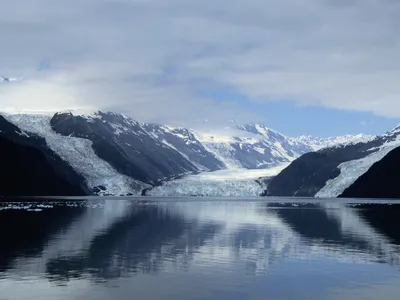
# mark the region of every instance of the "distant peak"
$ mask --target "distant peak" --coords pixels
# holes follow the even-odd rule
[[[262,124],[256,123],[250,123],[246,124],[237,126],[237,129],[244,131],[246,131],[254,134],[259,135],[266,137],[270,136],[271,134],[273,135],[277,135],[287,138],[286,136],[285,136],[281,133]]]
[[[67,109],[57,112],[57,114],[69,114],[79,116],[84,116],[97,115],[102,112],[99,111],[101,110],[93,109],[85,109],[81,108],[79,109]]]
[[[372,140],[377,137],[374,135],[370,135],[359,133],[361,134],[349,135],[351,134],[341,136],[324,138],[303,135],[296,138],[299,141],[310,146],[315,150],[318,150],[324,148],[340,145],[354,144],[362,142],[367,142]]]

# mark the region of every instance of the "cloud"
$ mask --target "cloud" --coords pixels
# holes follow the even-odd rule
[[[245,105],[202,97],[203,92],[214,89],[236,91],[254,102],[291,101],[298,105],[314,105],[340,109],[365,111],[388,117],[400,117],[400,38],[398,34],[400,9],[400,2],[393,0],[352,0],[344,1],[322,0],[297,1],[247,0],[192,1],[180,0],[95,0],[77,1],[26,0],[12,1],[0,0],[0,38],[1,42],[0,72],[10,76],[23,77],[27,79],[18,86],[0,87],[0,107],[29,106],[48,108],[96,107],[121,111],[141,120],[183,124],[200,122],[205,118],[213,122],[237,119],[244,121],[263,120],[257,112],[244,109]]]

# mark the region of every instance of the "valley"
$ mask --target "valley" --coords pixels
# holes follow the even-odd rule
[[[265,196],[339,197],[373,166],[400,145],[399,128],[379,136],[359,135],[322,139],[302,136],[297,138],[288,137],[261,124],[251,124],[222,128],[213,132],[164,125],[139,122],[119,113],[96,111],[70,111],[51,113],[2,113],[4,119],[0,129],[0,135],[3,139],[18,144],[30,143],[38,152],[51,151],[64,165],[53,165],[54,172],[59,174],[67,184],[79,185],[83,194],[117,196],[137,195],[158,196],[252,197]],[[44,143],[39,146],[32,144],[31,139],[43,138]],[[4,177],[11,172],[4,169]],[[52,162],[54,158],[48,157],[47,161]],[[72,170],[75,175],[66,175]],[[30,172],[41,172],[37,169]]]

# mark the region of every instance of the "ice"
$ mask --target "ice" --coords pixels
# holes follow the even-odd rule
[[[149,196],[193,196],[216,197],[257,197],[264,191],[265,187],[259,184],[256,180],[261,177],[268,177],[276,175],[284,168],[288,165],[287,164],[283,164],[273,168],[256,170],[240,169],[235,169],[221,170],[213,172],[207,172],[188,176],[185,178],[165,183],[164,185],[156,187],[147,192]]]
[[[83,176],[87,181],[88,186],[91,188],[102,185],[107,189],[101,192],[102,194],[121,195],[125,195],[130,193],[134,194],[138,194],[145,185],[128,177],[119,173],[109,164],[105,161],[99,158],[95,153],[92,147],[92,142],[86,139],[74,137],[63,136],[53,131],[50,125],[51,116],[47,115],[26,115],[14,114],[12,115],[4,114],[4,117],[22,130],[33,133],[45,138],[47,145],[65,161],[69,163],[71,167]]]
[[[361,159],[346,162],[339,165],[340,173],[336,178],[327,181],[326,185],[314,196],[316,197],[324,198],[331,197],[337,197],[341,194],[357,180],[361,176],[368,171],[371,166],[375,163],[379,161],[391,151],[399,146],[399,141],[388,143],[382,146],[379,151],[373,153]]]
[[[215,181],[211,180],[195,181],[182,179],[166,183],[165,185],[157,187],[148,192],[148,195],[153,196],[193,196],[216,197],[256,197],[260,195],[263,190],[262,186],[253,180],[225,180]]]
[[[211,153],[219,160],[224,163],[227,168],[230,169],[235,169],[243,166],[241,162],[234,157],[234,149],[228,142],[227,144],[223,143],[206,143],[202,142],[203,145],[206,150]]]
[[[252,180],[257,179],[261,177],[266,177],[275,176],[281,172],[285,168],[290,164],[288,163],[284,163],[277,166],[266,169],[244,169],[240,168],[234,169],[220,170],[212,172],[207,172],[196,175],[189,176],[185,179],[196,180],[216,180],[214,181],[223,180]]]
[[[335,137],[321,138],[309,136],[301,136],[293,139],[306,144],[313,148],[315,151],[319,150],[323,148],[331,147],[339,145],[349,145],[359,143],[366,143],[373,140],[377,137],[376,135],[359,134],[355,135],[346,135]]]

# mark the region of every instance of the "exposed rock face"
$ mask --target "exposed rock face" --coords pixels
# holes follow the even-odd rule
[[[56,154],[48,148],[45,141],[41,138],[35,135],[24,132],[0,116],[0,152],[2,160],[2,165],[0,169],[0,194],[4,196],[9,195],[29,196],[38,195],[62,195],[66,196],[71,195],[85,195],[90,193],[85,183],[85,179],[74,171],[73,169]]]
[[[387,154],[384,158],[377,162],[365,173],[361,176],[348,188],[339,197],[368,198],[400,198],[400,174],[399,170],[400,164],[400,148],[396,148]]]
[[[61,113],[55,114],[51,121],[52,128],[58,133],[67,136],[73,136],[88,139],[93,143],[93,148],[97,156],[111,164],[115,169],[121,173],[146,183],[152,184],[156,184],[161,181],[170,179],[190,173],[195,173],[200,171],[198,167],[170,146],[159,141],[157,137],[148,132],[143,124],[137,122],[118,114],[97,112],[93,117],[83,116],[76,116],[71,113]]]
[[[149,134],[154,136],[159,141],[179,152],[183,156],[201,170],[213,171],[225,169],[226,165],[207,150],[204,146],[189,129],[183,128],[171,128],[156,124],[142,124],[143,127]]]
[[[340,173],[339,169],[336,167],[341,163],[334,160],[325,154],[317,153],[308,153],[293,162],[277,176],[269,180],[267,189],[263,194],[263,196],[284,196],[289,197],[293,196],[304,197],[309,197],[313,196],[325,185],[326,181],[335,177]]]

